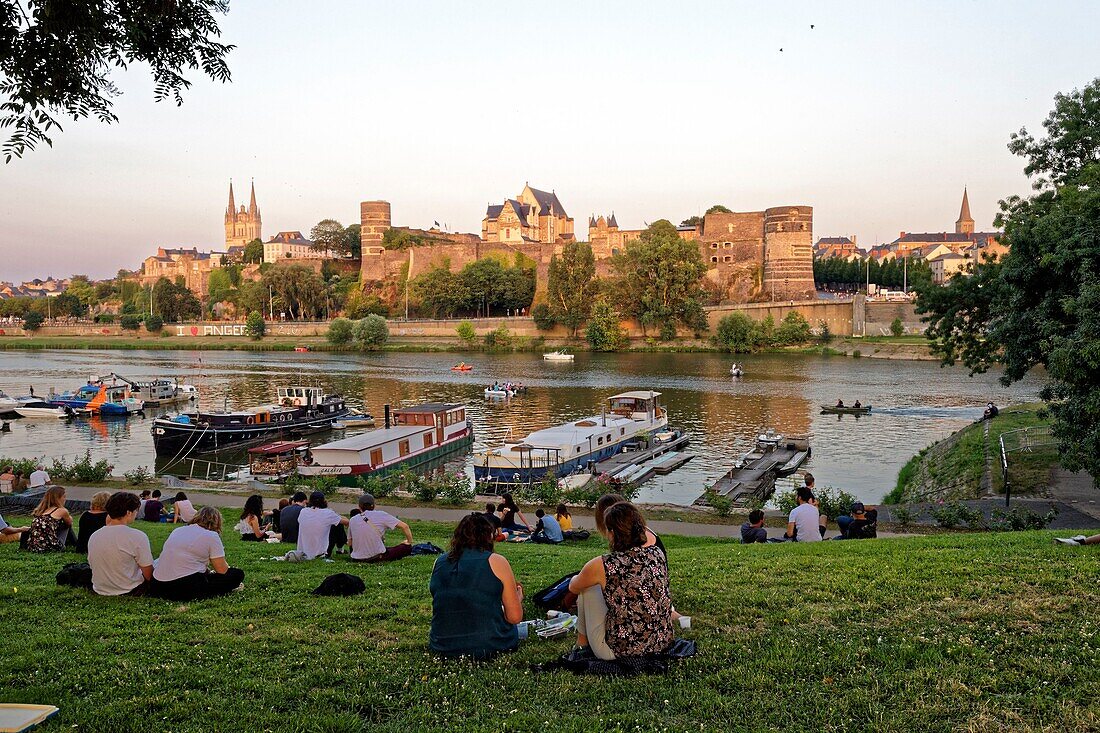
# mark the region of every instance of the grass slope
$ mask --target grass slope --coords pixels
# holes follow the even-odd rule
[[[675,604],[691,616],[701,653],[661,677],[606,679],[530,671],[530,665],[566,651],[569,641],[533,642],[489,665],[439,661],[425,649],[431,607],[427,584],[434,557],[411,558],[388,566],[362,567],[348,562],[293,564],[260,561],[276,549],[226,538],[229,559],[246,570],[246,589],[227,598],[181,605],[150,599],[106,599],[54,585],[53,575],[69,555],[36,556],[0,545],[0,600],[4,632],[0,638],[0,701],[57,704],[63,711],[45,730],[182,731],[656,730],[997,731],[1100,729],[1100,648],[1096,551],[1055,546],[1045,532],[809,545],[744,546],[711,539],[668,538]],[[597,540],[565,547],[501,546],[530,594],[601,551]],[[348,599],[316,598],[309,593],[326,574],[347,570],[365,578],[367,593]],[[417,540],[445,544],[449,527],[414,524]],[[157,552],[170,528],[143,524]]]

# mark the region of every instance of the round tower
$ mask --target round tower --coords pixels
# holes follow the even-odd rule
[[[383,236],[391,227],[391,204],[386,201],[361,201],[361,282],[384,279],[383,257],[385,250],[383,243]]]
[[[763,290],[773,300],[797,300],[814,298],[816,293],[813,272],[812,242],[813,212],[812,206],[797,206],[772,207],[764,211],[764,257]]]

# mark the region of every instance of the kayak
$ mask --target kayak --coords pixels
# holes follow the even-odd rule
[[[473,367],[464,363],[460,363],[450,368],[453,371],[463,371],[463,372],[472,370]]]

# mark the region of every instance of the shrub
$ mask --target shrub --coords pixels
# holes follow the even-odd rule
[[[972,508],[957,501],[946,503],[940,503],[929,509],[929,514],[938,525],[946,529],[951,529],[965,524],[972,529],[984,529],[988,528],[985,522],[983,513],[978,509]]]
[[[391,494],[394,489],[394,484],[388,477],[384,477],[373,474],[367,474],[369,475],[357,477],[357,487],[365,493],[369,493],[378,498],[382,498]]]
[[[257,311],[252,311],[247,317],[245,325],[245,333],[253,340],[259,340],[263,338],[266,332],[266,324],[261,314]]]
[[[540,330],[551,330],[556,325],[556,321],[552,315],[548,305],[545,303],[538,303],[531,310],[531,316],[536,326]]]
[[[150,482],[154,477],[153,473],[149,471],[148,467],[141,466],[126,472],[123,475],[129,485],[136,486]]]
[[[385,318],[376,314],[371,314],[360,320],[354,327],[354,336],[362,349],[372,351],[380,349],[388,341],[388,327]]]
[[[1008,511],[997,508],[993,510],[990,528],[997,531],[1015,531],[1038,530],[1044,529],[1057,518],[1058,508],[1052,505],[1050,509],[1045,515],[1041,515],[1026,507],[1015,507]]]
[[[833,335],[826,321],[823,320],[819,322],[818,339],[821,344],[829,344],[833,339]]]
[[[547,475],[540,481],[524,486],[516,492],[523,501],[546,507],[552,507],[562,501],[564,494],[556,477],[552,475]]]
[[[93,463],[91,457],[91,451],[87,450],[81,458],[68,465],[63,457],[54,459],[48,471],[52,479],[57,480],[77,481],[91,483],[101,482],[108,478],[113,467],[105,459]]]
[[[708,489],[705,500],[713,509],[716,515],[720,517],[726,517],[730,516],[732,512],[733,502],[731,498]]]
[[[813,335],[810,325],[803,315],[797,311],[790,311],[784,318],[781,324],[775,331],[773,340],[776,345],[796,345],[805,343],[811,340]]]
[[[310,484],[313,490],[322,492],[327,497],[334,495],[339,487],[339,480],[334,476],[318,476],[313,478]]]
[[[44,458],[22,458],[14,459],[13,458],[0,458],[0,468],[11,466],[13,472],[22,474],[26,478],[31,472],[35,471],[38,465],[44,462]]]
[[[115,315],[111,314],[99,314],[94,317],[94,322],[102,324],[113,324],[116,319]]]
[[[834,521],[837,517],[850,514],[852,504],[857,500],[853,495],[843,490],[830,487],[816,487],[813,493],[818,500],[820,513]],[[788,515],[797,505],[797,495],[795,490],[778,493],[773,497],[777,507]]]
[[[36,331],[43,323],[45,319],[43,315],[36,311],[29,311],[24,315],[23,322],[23,329],[27,331]]]
[[[738,311],[719,319],[715,334],[712,340],[715,345],[725,351],[736,353],[746,353],[754,351],[759,345],[759,330],[756,323],[744,313]]]
[[[891,323],[889,328],[892,336],[899,337],[903,335],[904,331],[904,327],[900,317],[896,317]]]
[[[348,344],[354,337],[354,328],[352,322],[346,318],[336,318],[331,323],[326,334],[326,340],[331,344],[340,346]]]
[[[608,301],[600,300],[594,307],[586,329],[586,338],[594,351],[610,352],[622,349],[627,344],[627,338],[619,322],[619,315]]]
[[[506,325],[502,324],[495,330],[485,335],[485,345],[490,348],[501,349],[511,349],[513,342],[513,337]]]
[[[665,319],[660,326],[660,339],[663,341],[671,341],[676,339],[677,335],[676,322],[671,319]]]
[[[914,513],[906,507],[902,506],[898,506],[891,509],[891,515],[894,522],[902,527],[907,527],[911,525],[915,518]]]
[[[437,479],[438,493],[443,503],[454,506],[461,505],[473,500],[476,495],[471,481],[463,472],[459,471],[454,473],[444,473]]]
[[[154,314],[150,314],[145,317],[145,328],[150,333],[156,333],[162,331],[164,323],[161,317]]]
[[[119,322],[122,329],[134,331],[138,330],[142,324],[143,320],[141,316],[134,314],[121,315]]]
[[[465,346],[472,346],[477,338],[476,330],[473,324],[469,320],[464,320],[456,327],[456,333]]]
[[[852,352],[852,357],[855,358],[861,358],[862,355],[860,350],[857,349]]]
[[[434,501],[439,493],[440,487],[433,481],[423,479],[416,482],[412,492],[416,499],[422,502],[430,502]]]

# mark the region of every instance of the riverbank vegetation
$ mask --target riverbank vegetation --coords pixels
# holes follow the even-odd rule
[[[699,656],[674,664],[667,675],[600,679],[531,669],[568,650],[575,637],[530,642],[490,664],[441,661],[426,650],[432,604],[427,584],[435,557],[419,556],[384,565],[312,562],[289,564],[264,560],[287,547],[243,542],[224,532],[228,562],[245,570],[245,589],[224,598],[180,604],[145,598],[104,598],[54,583],[61,565],[81,558],[70,554],[35,555],[0,545],[0,601],[5,607],[5,662],[0,668],[0,701],[56,704],[62,711],[45,729],[145,731],[153,719],[174,731],[310,729],[396,731],[439,729],[500,730],[532,731],[561,730],[742,729],[766,729],[928,731],[950,728],[992,730],[1090,730],[1100,724],[1095,707],[1100,639],[1092,610],[1100,600],[1092,553],[1052,544],[1050,532],[949,536],[865,542],[744,546],[723,540],[666,536],[673,597],[679,611],[692,616],[691,629],[677,632],[699,643]],[[596,537],[560,546],[500,544],[528,596],[607,549]],[[310,592],[335,571],[362,576],[367,592],[350,598],[322,598]],[[446,547],[452,527],[414,521],[414,539]],[[138,523],[158,553],[172,526]],[[226,527],[237,521],[237,512],[225,511]],[[540,615],[528,599],[524,617]]]
[[[778,327],[770,315],[761,321],[754,320],[742,312],[735,312],[720,319],[711,342],[722,351],[737,353],[751,353],[770,348],[801,346],[815,339],[812,327],[799,311],[789,311]],[[827,327],[822,325],[816,338],[823,344],[828,344],[832,339]]]

